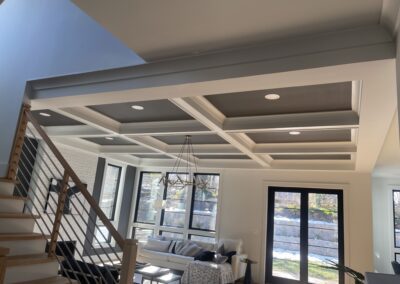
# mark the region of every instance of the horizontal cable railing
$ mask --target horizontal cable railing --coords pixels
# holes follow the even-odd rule
[[[136,254],[136,242],[123,239],[82,182],[32,115],[28,108],[24,108],[19,121],[25,123],[23,143],[15,148],[18,152],[12,154],[18,157],[18,167],[15,174],[15,178],[18,182],[14,194],[26,197],[24,211],[36,216],[35,221],[35,230],[48,238],[47,252],[50,257],[57,259],[60,267],[60,274],[66,278],[76,280],[80,283],[132,283]]]

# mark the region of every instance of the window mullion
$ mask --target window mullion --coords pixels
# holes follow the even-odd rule
[[[305,282],[303,283],[308,283],[308,206],[309,208],[308,201],[308,192],[301,192],[301,199],[300,222],[300,281]]]

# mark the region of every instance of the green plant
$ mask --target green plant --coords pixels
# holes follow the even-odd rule
[[[365,278],[363,274],[352,269],[344,265],[339,264],[332,261],[327,261],[332,265],[330,266],[324,266],[322,267],[335,270],[345,273],[354,279],[356,284],[363,284],[365,280]]]

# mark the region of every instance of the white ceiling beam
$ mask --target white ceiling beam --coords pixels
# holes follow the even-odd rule
[[[45,130],[47,134],[51,137],[102,137],[106,135],[107,135],[107,133],[91,126],[85,125],[75,125],[71,126],[52,126],[44,127]]]
[[[226,117],[208,101],[203,97],[191,97],[189,98],[181,98],[171,99],[170,101],[203,124],[211,130],[214,131],[222,138],[259,164],[264,167],[269,167],[269,159],[254,154],[251,149],[254,147],[255,143],[244,134],[238,133],[234,133],[230,134],[223,131],[223,123]]]
[[[259,154],[266,154],[264,153],[273,154],[306,154],[310,153],[315,154],[340,154],[353,153],[357,151],[356,145],[350,142],[313,142],[311,143],[278,143],[258,144],[253,148],[253,152]]]
[[[237,50],[233,50],[163,61],[124,68],[64,76],[60,77],[40,80],[30,81],[27,90],[33,109],[71,107],[98,104],[106,104],[161,99],[215,94],[266,89],[300,85],[301,78],[291,81],[287,79],[283,81],[270,79],[267,84],[257,76],[292,72],[292,71],[389,59],[396,58],[396,47],[392,37],[384,28],[377,26],[370,26],[362,28],[293,39],[289,41],[279,41],[264,45],[251,47]],[[251,85],[243,83],[253,77],[256,77]]]
[[[227,132],[252,132],[276,130],[289,130],[301,128],[302,129],[324,129],[333,128],[337,129],[342,128],[357,128],[359,123],[358,114],[352,111],[332,111],[330,112],[298,113],[294,114],[289,114],[267,115],[261,116],[226,118],[223,124],[223,130]]]
[[[274,169],[278,170],[282,169],[301,170],[354,170],[355,166],[353,162],[349,160],[347,161],[343,161],[321,160],[300,161],[290,160],[274,160],[272,163]]]
[[[120,134],[139,135],[170,135],[208,133],[213,133],[199,122],[195,120],[183,120],[181,121],[164,121],[150,122],[128,123],[122,123],[120,129]]]
[[[90,109],[86,107],[77,107],[73,108],[69,108],[57,109],[52,110],[70,118],[91,126],[96,128],[100,130],[119,137],[129,142],[132,142],[139,145],[147,148],[151,150],[171,157],[172,158],[177,158],[177,155],[166,153],[167,144],[152,137],[148,136],[142,136],[140,137],[120,134],[121,123],[110,118],[104,115]],[[187,160],[195,160],[195,157],[191,157]],[[184,158],[181,159],[185,160]]]

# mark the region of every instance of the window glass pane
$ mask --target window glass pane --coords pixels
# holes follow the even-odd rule
[[[166,238],[179,239],[183,239],[183,235],[182,233],[178,233],[163,231],[161,231],[161,236],[168,237]]]
[[[395,245],[396,247],[400,247],[400,191],[393,191],[393,196],[394,216],[394,229]]]
[[[168,185],[166,191],[166,202],[164,212],[162,225],[167,226],[180,228],[184,227],[186,210],[187,192],[187,187],[180,187]],[[186,174],[181,174],[169,173],[168,178],[172,181],[179,179],[186,180],[189,176]]]
[[[273,250],[273,264],[272,275],[274,276],[291,279],[300,280],[300,213],[301,195],[300,193],[286,192],[275,192],[274,223]]]
[[[214,237],[210,237],[195,235],[190,235],[190,239],[194,241],[198,241],[202,242],[207,243],[215,244],[216,242]]]
[[[194,190],[194,199],[192,211],[192,215],[191,228],[196,229],[215,231],[216,224],[217,208],[218,199],[219,181],[219,175],[208,175],[196,174],[196,180],[198,184],[208,184],[204,187],[197,186]]]
[[[160,186],[161,173],[142,173],[141,181],[138,199],[138,205],[136,218],[136,222],[143,223],[148,223],[155,224],[156,216],[157,211],[155,206]]]
[[[99,225],[96,229],[95,231],[95,235],[94,242],[95,246],[99,246],[99,242],[102,243],[109,243],[110,241],[110,234],[107,228],[103,225]]]
[[[116,200],[117,202],[117,197],[120,179],[121,172],[121,168],[116,166],[111,165],[107,165],[104,186],[102,192],[101,199],[99,203],[100,208],[102,209],[105,214],[110,220],[114,219]]]
[[[154,236],[154,230],[152,229],[137,228],[133,228],[132,237],[133,238],[137,240],[142,243],[147,242],[148,237]]]
[[[336,194],[324,194],[310,193],[308,196],[309,200],[308,221],[308,281],[311,283],[338,283],[339,279],[339,275],[338,272],[331,269],[328,269],[321,267],[330,265],[329,260],[339,264],[339,257],[338,253],[339,249],[338,234],[338,198]]]

